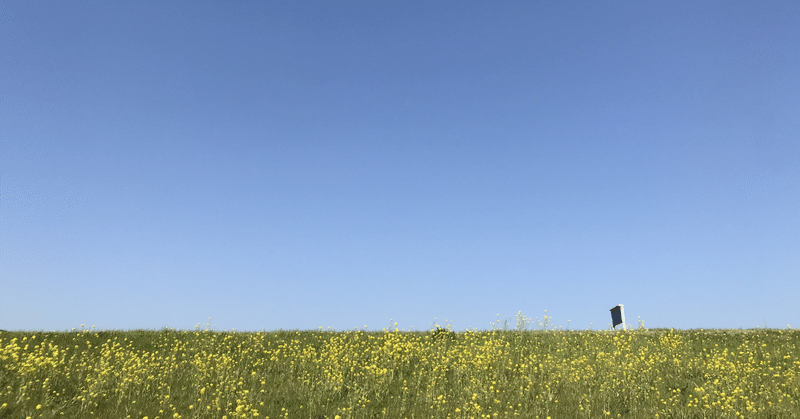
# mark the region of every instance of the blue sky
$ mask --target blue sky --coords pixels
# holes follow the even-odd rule
[[[800,4],[794,1],[572,2],[15,2],[2,1],[0,43],[0,328],[8,330],[131,329],[193,329],[199,324],[222,330],[385,328],[396,321],[400,329],[426,330],[449,319],[454,329],[488,329],[500,316],[514,325],[516,312],[542,320],[545,309],[556,327],[608,329],[612,306],[624,304],[628,324],[672,328],[800,327],[800,43]]]

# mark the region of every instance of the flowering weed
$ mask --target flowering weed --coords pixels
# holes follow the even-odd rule
[[[204,331],[156,331],[0,332],[0,418],[213,418],[217,419],[254,418],[354,419],[359,418],[618,418],[800,418],[800,330],[655,330],[603,331],[525,330],[530,319],[519,315],[516,330],[467,331],[457,333],[441,328],[426,332],[387,331],[375,332],[280,331],[251,333]]]

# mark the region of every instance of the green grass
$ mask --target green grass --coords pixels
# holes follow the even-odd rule
[[[548,418],[800,418],[800,330],[646,330],[620,331],[508,330],[449,332],[442,329],[426,332],[387,331],[377,332],[282,331],[253,333],[205,331],[162,331],[0,332],[0,419],[35,418],[310,418]]]

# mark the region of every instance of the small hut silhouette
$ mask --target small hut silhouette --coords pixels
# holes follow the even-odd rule
[[[624,309],[622,304],[620,304],[611,309],[612,324],[615,329],[617,325],[622,324],[622,328],[625,329],[625,322]]]

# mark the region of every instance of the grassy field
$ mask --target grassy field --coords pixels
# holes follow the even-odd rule
[[[663,418],[800,418],[800,330],[633,330],[625,331],[505,330],[452,332],[445,329],[413,333],[395,329],[378,332],[283,331],[254,333],[203,331],[144,331],[0,332],[0,419],[35,418],[230,418],[342,418]]]

